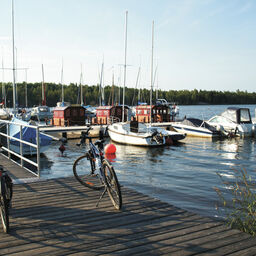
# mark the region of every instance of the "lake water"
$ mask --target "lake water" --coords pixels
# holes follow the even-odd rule
[[[112,163],[116,171],[121,184],[184,209],[211,217],[216,216],[222,217],[222,213],[215,208],[219,198],[213,188],[218,187],[220,188],[224,186],[216,173],[218,172],[230,181],[234,180],[234,174],[233,170],[239,170],[243,167],[254,180],[256,177],[256,170],[255,166],[256,154],[256,142],[255,138],[242,139],[238,138],[217,140],[193,138],[188,137],[177,145],[158,148],[146,148],[120,145],[116,145],[117,149],[116,156]],[[42,166],[42,177],[49,178],[73,176],[72,165],[75,159],[83,153],[85,149],[76,147],[77,141],[71,140],[65,145],[66,149],[64,156],[61,155],[58,149],[60,143],[54,143],[52,147],[45,153],[45,157],[41,160]],[[225,110],[227,106],[207,106],[180,106],[180,116],[195,117],[203,119],[207,119]],[[256,105],[249,105],[252,116],[255,117],[255,111]]]

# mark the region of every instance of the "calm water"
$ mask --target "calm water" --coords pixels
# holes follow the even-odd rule
[[[177,206],[203,215],[212,216],[221,216],[222,214],[215,209],[218,198],[213,187],[222,187],[222,183],[216,173],[218,172],[225,176],[230,181],[234,180],[233,169],[238,169],[245,168],[250,175],[255,179],[256,175],[255,161],[256,159],[256,142],[255,138],[243,139],[231,139],[217,140],[193,138],[187,138],[182,142],[175,146],[164,147],[160,148],[145,148],[120,145],[116,145],[117,149],[116,156],[113,160],[113,164],[121,184],[128,186],[139,191]],[[65,155],[61,156],[58,149],[60,143],[55,143],[46,153],[42,162],[43,168],[42,173],[42,177],[48,178],[69,176],[73,175],[72,170],[73,161],[85,150],[74,145],[78,141],[67,141]],[[180,106],[180,116],[195,117],[207,119],[218,113],[222,112],[228,106],[210,106]],[[254,118],[256,105],[250,105],[251,113]]]

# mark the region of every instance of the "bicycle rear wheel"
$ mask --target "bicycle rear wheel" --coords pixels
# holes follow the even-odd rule
[[[104,185],[99,174],[95,172],[95,163],[89,155],[87,152],[86,154],[76,159],[73,165],[73,172],[76,179],[83,185],[87,187],[95,190],[99,190],[103,188],[105,186]]]
[[[7,186],[2,177],[1,182],[1,188],[0,205],[1,219],[4,232],[7,233],[9,232],[9,203],[7,199],[7,193],[6,195],[7,187]]]
[[[120,210],[122,206],[122,197],[121,192],[120,185],[117,178],[116,174],[112,165],[105,159],[102,166],[104,174],[106,178],[107,186],[107,191],[112,203],[117,210]]]

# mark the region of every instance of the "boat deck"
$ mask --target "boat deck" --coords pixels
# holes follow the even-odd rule
[[[71,177],[34,182],[15,184],[12,208],[10,215],[10,233],[6,234],[0,231],[0,255],[30,255],[113,255],[219,255],[256,255],[256,239],[237,230],[232,230],[228,228],[221,222],[186,211],[122,186],[123,202],[123,211],[115,211],[107,195],[100,201],[99,208],[95,207],[100,192],[87,189],[78,183],[75,179]],[[14,172],[15,165],[10,167],[10,172]]]

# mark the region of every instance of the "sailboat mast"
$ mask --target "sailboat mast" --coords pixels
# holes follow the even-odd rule
[[[136,90],[138,86],[139,77],[141,68],[140,66],[137,74],[136,82],[135,86],[134,93],[132,101],[132,106],[134,106],[134,102],[135,98]]]
[[[112,75],[112,86],[111,93],[112,95],[111,96],[112,100],[111,104],[113,107],[114,103],[114,70],[113,68]]]
[[[6,95],[5,88],[4,79],[5,81],[4,76],[4,61],[2,56],[2,102],[6,108]]]
[[[127,63],[126,65],[127,53],[127,29],[128,15],[128,11],[126,11],[125,22],[125,48],[124,65],[124,80],[123,93],[123,97],[122,114],[122,122],[124,122],[124,110],[125,98],[125,94],[126,78],[126,69]]]
[[[102,93],[102,86],[103,76],[104,62],[104,58],[102,63],[101,70],[100,78],[99,91],[99,106],[102,106],[102,99],[103,101],[102,96],[103,96]]]
[[[61,75],[61,79],[62,93],[62,103],[64,103],[64,93],[63,80],[63,58],[62,60],[62,64]]]
[[[28,108],[28,104],[27,91],[27,69],[25,69],[25,107]]]
[[[152,123],[152,99],[153,83],[153,58],[154,42],[154,20],[152,23],[152,48],[151,63],[151,83],[150,98],[150,123]]]
[[[82,65],[81,63],[81,67],[80,82],[80,98],[81,106],[85,105],[84,104],[83,97],[83,87],[82,86],[83,80]]]
[[[15,52],[14,29],[14,0],[12,0],[12,46],[13,62],[13,112],[15,116],[16,114],[16,109],[17,105],[16,98],[16,81],[15,58]]]
[[[46,100],[45,91],[44,76],[44,67],[42,63],[42,105],[46,105]]]

